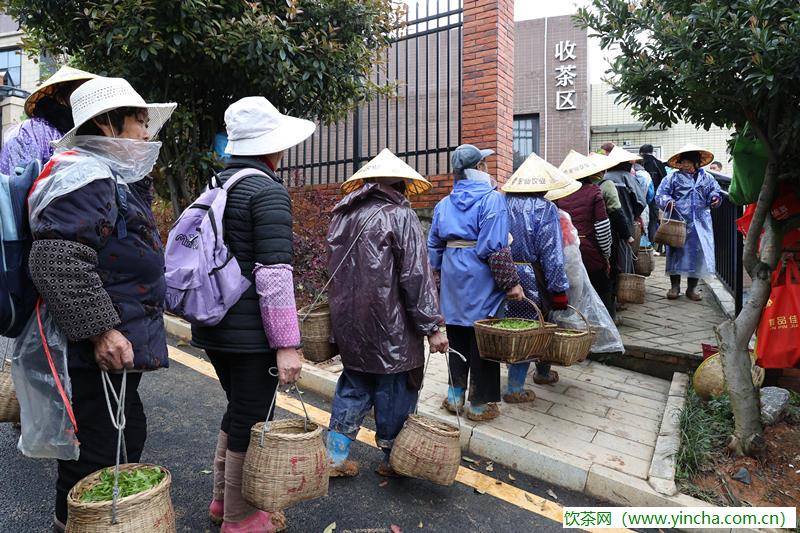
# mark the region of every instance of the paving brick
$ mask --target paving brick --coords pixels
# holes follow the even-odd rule
[[[595,404],[552,392],[542,388],[536,388],[537,397],[551,402],[554,404],[547,413],[551,414],[556,405],[568,406],[572,409],[581,411],[592,415],[601,417],[605,416],[608,410],[607,406]]]
[[[577,410],[567,406],[555,404],[547,414],[566,421],[600,430],[613,435],[654,447],[657,436],[657,431],[630,425],[606,418],[600,417]]]
[[[606,385],[602,382],[594,383],[588,381],[570,378],[561,378],[560,383],[582,390],[610,398],[617,398],[620,392],[611,386],[611,381],[605,381]]]
[[[648,387],[642,387],[625,382],[607,381],[607,387],[618,391],[643,397],[664,402],[666,401],[666,394]],[[590,375],[583,375],[578,378],[578,380],[583,381],[592,382],[598,378]]]
[[[611,408],[606,415],[608,419],[637,427],[641,427],[654,432],[659,430],[661,419],[655,420],[615,409]]]
[[[649,388],[666,394],[668,393],[671,382],[661,379],[640,374],[632,373],[626,380],[627,383],[644,388]]]
[[[565,392],[566,396],[604,406],[648,419],[660,423],[663,412],[663,407],[658,403],[656,409],[643,406],[620,399],[612,398],[608,398],[588,391],[582,390],[572,387]]]
[[[651,461],[655,447],[643,444],[614,435],[602,431],[598,431],[595,436],[592,442],[599,445],[612,450],[618,450],[628,455],[647,461]]]
[[[689,377],[686,373],[675,372],[673,376],[669,391],[669,396],[674,396],[685,397],[686,395],[689,383]]]
[[[568,453],[560,447],[553,449],[505,432],[484,426],[479,426],[473,431],[469,446],[469,451],[543,480],[572,490],[583,491],[589,471],[592,465],[591,461]]]
[[[538,412],[524,411],[517,406],[504,404],[502,408],[503,413],[512,420],[523,420],[528,423],[533,425],[532,432],[543,432],[554,433],[571,438],[580,440],[588,443],[592,441],[597,431],[596,429],[576,424],[569,423],[560,418]]]

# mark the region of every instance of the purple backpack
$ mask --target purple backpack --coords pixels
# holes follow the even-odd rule
[[[262,172],[254,169],[243,169],[234,174],[220,187],[210,187],[181,214],[169,233],[165,255],[166,271],[165,275],[167,288],[165,302],[166,310],[197,326],[213,326],[218,324],[251,284],[242,274],[239,265],[223,240],[223,218],[229,190],[242,178],[255,175],[268,176]]]

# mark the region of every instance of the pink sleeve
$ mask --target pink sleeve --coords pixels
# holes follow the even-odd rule
[[[287,264],[263,265],[257,263],[254,273],[256,284],[256,289],[259,299],[263,327],[271,348],[275,349],[301,346],[301,341],[294,295],[293,280],[293,268]]]

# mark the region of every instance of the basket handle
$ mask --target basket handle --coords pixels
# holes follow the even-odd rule
[[[677,214],[681,221],[685,221],[684,217],[680,213],[680,212],[675,209],[675,202],[676,201],[672,200],[670,206],[669,213],[667,213],[667,217],[665,220],[662,215],[661,220],[662,224],[667,224],[671,221],[676,220],[672,218],[673,213]]]
[[[523,300],[530,304],[535,310],[537,313],[540,319],[540,321],[543,327],[545,324],[545,320],[542,312],[538,305],[532,300],[528,297],[524,297]]]
[[[577,313],[581,319],[585,322],[587,330],[587,331],[591,332],[592,328],[591,324],[582,312],[575,307],[571,305],[568,305],[568,307]]]
[[[448,375],[451,383],[453,382],[451,370],[449,360],[449,353],[454,353],[463,360],[461,361],[467,362],[467,358],[462,354],[453,348],[449,348],[448,352],[445,356],[447,366],[448,370]],[[424,382],[424,376],[426,375],[430,360],[432,352],[429,351],[425,366],[423,373],[423,384]],[[461,420],[459,411],[457,403],[455,405],[457,421],[459,430],[459,434],[461,430]],[[417,402],[414,413],[416,414],[418,413],[419,401]]]
[[[117,431],[117,437],[116,458],[114,470],[114,477],[112,493],[111,524],[117,524],[117,507],[120,491],[119,485],[120,465],[121,453],[124,463],[128,463],[128,459],[124,436],[124,432],[126,424],[125,409],[125,403],[127,384],[127,369],[123,369],[121,385],[119,395],[115,390],[107,371],[102,369],[101,374],[101,380],[106,404],[112,425]],[[113,397],[117,405],[116,414],[112,407],[110,397]]]
[[[267,417],[262,427],[259,445],[263,448],[265,435],[269,428],[270,424],[269,417],[275,407],[276,401],[280,386],[280,380],[278,380],[269,409],[268,408]],[[295,391],[303,409],[304,415],[304,431],[308,432],[308,423],[310,420],[305,403],[304,403],[301,392],[295,383],[288,390],[288,392]],[[270,367],[268,371],[270,375],[277,378],[279,374],[277,367]]]

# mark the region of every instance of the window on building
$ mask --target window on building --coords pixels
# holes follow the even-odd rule
[[[533,115],[518,115],[514,117],[513,126],[513,147],[514,151],[513,158],[513,167],[515,171],[525,160],[531,153],[535,153],[539,154],[539,116],[535,114]]]
[[[4,83],[15,87],[19,87],[22,81],[21,79],[22,51],[17,48],[13,49],[0,50],[0,73],[5,73],[5,78]]]

